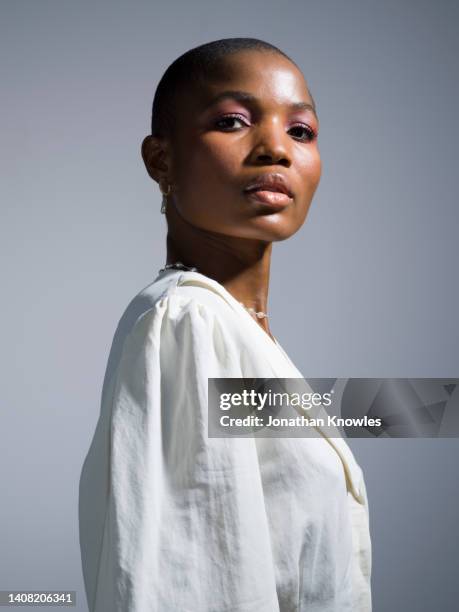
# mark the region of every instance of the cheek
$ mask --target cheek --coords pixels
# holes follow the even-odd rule
[[[177,185],[178,206],[183,216],[190,222],[205,229],[218,231],[218,225],[224,223],[231,223],[234,207],[234,186],[240,171],[241,161],[236,149],[211,139],[195,139],[181,154],[177,161],[175,174]],[[217,200],[220,206],[214,205]]]
[[[317,187],[320,180],[322,169],[322,165],[320,155],[317,149],[311,151],[302,161],[300,165],[301,170],[301,174],[304,184],[308,186],[308,192],[314,192]]]
[[[224,189],[227,182],[239,174],[243,158],[243,153],[235,138],[230,143],[228,138],[218,134],[209,134],[205,138],[197,139],[189,150],[189,154],[184,161],[184,171],[188,176],[187,182],[195,180],[196,183],[204,181],[213,185],[217,188]]]

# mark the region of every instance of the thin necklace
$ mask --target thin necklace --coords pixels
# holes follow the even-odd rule
[[[167,264],[162,268],[158,271],[161,272],[173,268],[196,272],[199,272],[196,267],[189,267],[185,265],[181,262],[171,263]],[[256,311],[254,308],[246,306],[243,302],[239,302],[249,313],[255,316],[260,319],[269,317],[270,316],[262,311]]]

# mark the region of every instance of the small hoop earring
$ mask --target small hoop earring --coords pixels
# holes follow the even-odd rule
[[[163,194],[162,203],[160,211],[162,214],[166,214],[167,198],[170,194],[172,190],[172,185],[168,183],[167,190],[168,191],[163,191],[161,187],[160,188]]]

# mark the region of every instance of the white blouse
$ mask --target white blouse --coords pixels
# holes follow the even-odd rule
[[[81,472],[79,495],[80,548],[89,612],[367,612],[371,610],[371,550],[367,495],[362,471],[339,431],[306,438],[208,438],[207,389],[209,377],[303,378],[278,342],[274,342],[243,307],[221,284],[199,273],[167,269],[131,301],[120,320],[112,344],[103,387],[99,420]]]

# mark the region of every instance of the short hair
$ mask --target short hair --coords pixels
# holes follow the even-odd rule
[[[186,88],[195,86],[213,74],[219,66],[222,59],[231,54],[246,50],[269,51],[283,56],[298,67],[296,63],[285,53],[275,46],[265,41],[255,38],[245,38],[239,37],[215,40],[198,46],[189,50],[180,56],[167,68],[158,84],[153,100],[151,122],[151,131],[153,136],[166,137],[173,135],[178,108],[178,102],[180,95]]]

